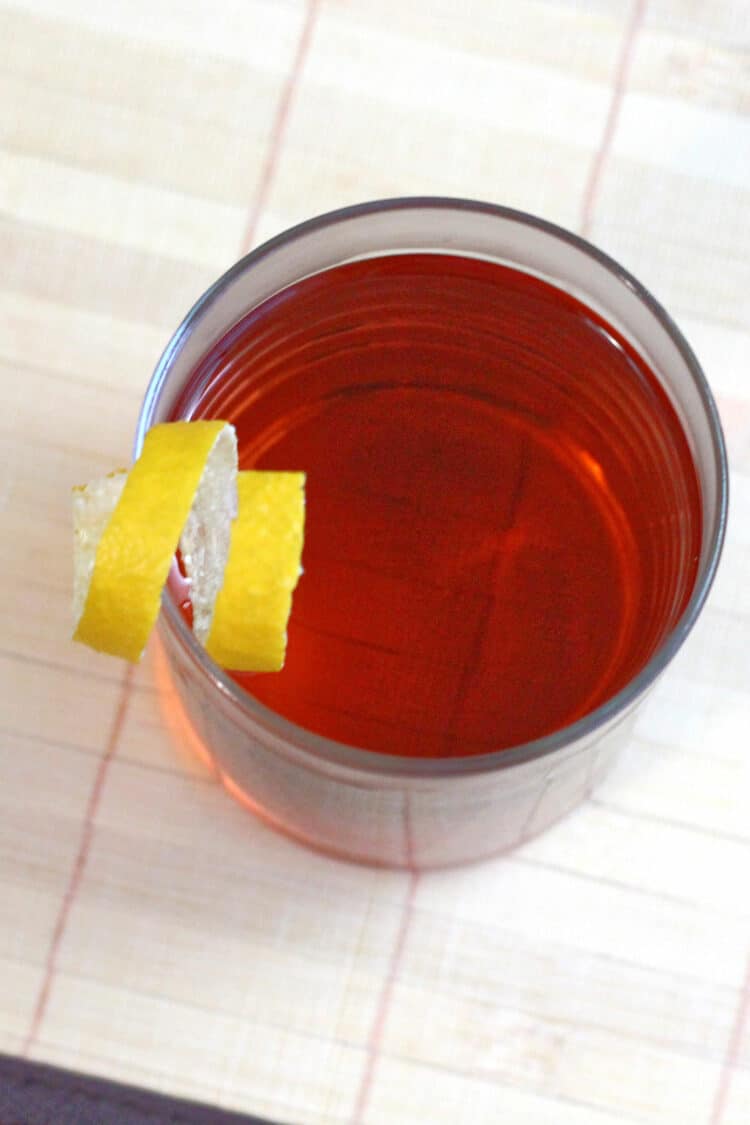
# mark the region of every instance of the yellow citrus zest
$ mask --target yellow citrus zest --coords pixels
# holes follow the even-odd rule
[[[235,671],[276,671],[283,667],[287,640],[286,628],[291,608],[292,594],[300,576],[305,514],[304,497],[305,474],[298,472],[269,472],[247,471],[238,473],[238,515],[232,527],[230,549],[222,586],[216,600],[212,626],[206,641],[207,652],[218,664]]]
[[[116,477],[116,487],[99,481],[74,492],[74,524],[77,547],[90,553],[95,546],[88,584],[79,582],[80,605],[73,638],[101,651],[133,661],[139,660],[158,615],[162,591],[182,533],[198,497],[202,480],[212,483],[211,496],[217,491],[216,479],[219,475],[228,510],[223,557],[220,543],[211,560],[211,569],[220,571],[216,587],[221,583],[228,545],[228,529],[235,510],[236,440],[233,427],[221,421],[173,422],[155,426],[147,433],[140,456],[123,480]],[[92,530],[88,518],[97,507],[97,497],[114,501],[114,508],[104,527]]]

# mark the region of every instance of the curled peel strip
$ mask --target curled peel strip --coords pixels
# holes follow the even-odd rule
[[[191,585],[196,637],[204,642],[211,628],[214,603],[223,579],[229,548],[231,525],[237,511],[237,446],[234,428],[221,420],[159,424],[147,433],[140,458],[127,473],[123,470],[73,491],[75,573],[74,594],[74,638],[96,649],[138,662],[158,616],[162,593],[178,544]]]
[[[223,583],[217,597],[212,625],[205,643],[209,655],[221,666],[237,671],[276,671],[283,667],[286,648],[286,626],[291,610],[292,594],[302,572],[300,564],[303,542],[305,505],[304,496],[305,475],[300,472],[240,472],[237,477],[239,513],[231,529],[231,545]]]

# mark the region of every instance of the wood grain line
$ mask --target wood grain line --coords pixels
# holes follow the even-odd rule
[[[120,678],[113,674],[102,673],[86,668],[74,667],[68,662],[38,656],[12,648],[0,647],[0,660],[16,663],[62,673],[81,678],[89,682],[97,682],[115,685],[120,682]],[[155,694],[155,689],[146,684],[133,685],[133,690],[144,695]]]
[[[725,831],[689,821],[657,814],[644,810],[634,809],[621,806],[612,801],[592,795],[588,799],[589,804],[629,821],[638,820],[682,831],[694,833],[713,839],[750,847],[750,836],[744,836],[737,832]]]
[[[361,1125],[369,1100],[381,1051],[385,1029],[414,911],[414,905],[419,877],[418,871],[414,870],[409,873],[406,897],[400,919],[399,927],[392,951],[366,1048],[367,1055],[351,1119],[351,1125]]]
[[[319,0],[308,0],[304,21],[290,70],[282,89],[271,130],[269,142],[256,193],[250,209],[243,237],[240,246],[240,257],[248,252],[253,244],[259,220],[267,201],[275,175],[286,134],[291,107],[307,58],[318,14]]]
[[[603,171],[610,154],[630,74],[637,37],[645,16],[647,0],[634,0],[623,38],[615,72],[610,103],[601,138],[592,163],[584,192],[581,211],[580,232],[587,239],[590,234],[595,206],[599,195]]]
[[[736,1016],[728,1044],[714,1099],[709,1125],[721,1125],[727,1107],[734,1071],[739,1064],[746,1030],[750,1027],[750,956],[749,954],[743,984],[738,1002]]]
[[[361,1125],[369,1101],[382,1046],[386,1024],[407,942],[413,916],[420,875],[415,859],[411,804],[408,791],[404,795],[403,819],[404,839],[404,851],[409,874],[405,900],[402,909],[397,933],[366,1046],[366,1058],[351,1119],[351,1125]]]
[[[111,763],[114,757],[128,708],[134,671],[133,665],[129,665],[123,678],[120,696],[105,749],[100,760],[85,810],[79,846],[56,920],[44,966],[42,980],[28,1030],[20,1051],[21,1057],[27,1058],[37,1041],[46,1013],[56,973],[59,953],[72,909],[81,886],[95,833],[95,820]]]

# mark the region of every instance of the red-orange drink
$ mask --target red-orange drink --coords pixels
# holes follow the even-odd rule
[[[401,756],[469,756],[523,743],[575,722],[617,692],[635,676],[680,616],[693,591],[701,543],[701,497],[691,453],[677,415],[654,373],[622,335],[578,300],[537,278],[491,262],[441,254],[398,254],[349,263],[302,280],[262,303],[211,348],[184,387],[172,416],[226,418],[237,427],[241,467],[303,470],[308,474],[304,573],[295,595],[285,669],[277,674],[235,677],[251,695],[303,728],[354,746]]]

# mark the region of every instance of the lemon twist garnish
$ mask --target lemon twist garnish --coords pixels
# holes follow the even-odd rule
[[[276,671],[283,667],[286,647],[286,626],[291,610],[292,594],[301,573],[300,559],[302,550],[304,521],[304,474],[297,472],[239,472],[238,481],[239,514],[232,527],[230,551],[223,583],[216,600],[213,621],[206,643],[207,652],[218,664],[236,671]]]
[[[178,544],[190,585],[194,634],[218,663],[235,671],[274,671],[283,667],[292,594],[299,577],[304,525],[304,473],[238,472],[235,428],[222,421],[162,423],[147,433],[140,457],[129,473],[123,469],[73,490],[74,548],[74,638],[98,650],[137,662],[158,616],[163,590]]]

